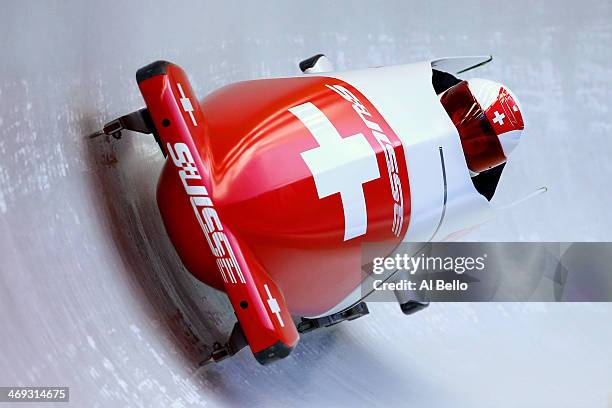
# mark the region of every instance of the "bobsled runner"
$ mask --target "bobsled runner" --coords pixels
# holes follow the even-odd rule
[[[109,122],[100,133],[119,138],[125,129],[153,135],[166,159],[157,187],[157,202],[168,234],[186,268],[199,280],[226,293],[238,318],[227,344],[217,344],[210,359],[216,362],[248,345],[258,362],[265,364],[289,355],[303,333],[368,314],[361,285],[365,277],[361,270],[375,256],[388,256],[402,241],[421,242],[451,239],[488,219],[494,210],[490,202],[507,158],[518,142],[524,126],[520,102],[505,85],[482,79],[461,80],[459,74],[491,61],[491,57],[447,58],[404,65],[338,72],[323,54],[300,62],[300,76],[239,82],[223,87],[199,101],[185,72],[175,64],[159,60],[137,71],[136,80],[147,107]],[[402,311],[408,315],[427,306],[427,302],[396,293]],[[377,243],[378,253],[364,256],[361,247],[368,243]]]

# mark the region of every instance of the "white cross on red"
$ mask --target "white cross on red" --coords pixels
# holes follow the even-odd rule
[[[197,123],[195,119],[193,106],[189,98],[187,97],[186,96],[180,83],[177,83],[178,88],[181,96],[180,100],[183,110],[189,115],[194,126],[197,126]]]
[[[505,114],[503,113],[501,114],[497,111],[495,111],[494,114],[493,122],[498,124],[498,125],[502,126],[504,123]]]
[[[267,302],[271,312],[276,315],[277,318],[281,327],[284,327],[284,322],[281,316],[281,310],[279,305],[277,299],[273,297],[269,288],[267,284],[264,284],[264,288],[267,294],[268,298],[267,297]]]
[[[339,193],[342,202],[345,224],[344,241],[366,234],[367,230],[367,210],[363,186],[367,182],[380,178],[376,153],[363,134],[359,133],[343,138],[325,114],[310,102],[303,103],[288,110],[299,119],[310,132],[320,146],[301,153],[303,159],[312,173],[319,198],[324,198]]]

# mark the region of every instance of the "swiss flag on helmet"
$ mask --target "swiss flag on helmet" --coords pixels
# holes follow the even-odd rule
[[[497,136],[507,132],[515,130],[524,130],[524,125],[522,115],[519,107],[510,93],[504,87],[500,87],[498,95],[495,101],[487,108],[483,107],[484,110],[487,117],[492,124]]]
[[[471,92],[485,114],[495,133],[498,137],[506,158],[518,144],[522,132],[524,128],[524,123],[520,105],[517,99],[508,88],[501,84],[493,81],[478,78],[474,78],[467,81]]]

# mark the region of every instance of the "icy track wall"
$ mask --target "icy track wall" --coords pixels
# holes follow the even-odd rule
[[[143,106],[133,75],[138,68],[161,57],[183,65],[200,96],[232,81],[298,73],[297,61],[322,51],[341,69],[403,63],[439,56],[492,53],[496,60],[476,75],[505,82],[519,95],[527,113],[528,131],[504,173],[505,184],[495,199],[503,203],[545,184],[550,192],[507,212],[466,238],[480,240],[611,240],[611,177],[612,6],[608,1],[536,2],[520,1],[503,3],[469,1],[427,5],[401,1],[274,3],[182,2],[180,9],[163,2],[3,2],[0,20],[0,385],[70,386],[71,407],[306,406],[410,405],[487,407],[522,406],[607,406],[612,390],[610,304],[435,304],[420,314],[405,318],[395,304],[372,304],[370,316],[304,337],[290,358],[270,366],[260,367],[247,351],[217,366],[197,371],[198,361],[213,341],[225,339],[233,323],[233,314],[224,296],[198,283],[183,269],[165,233],[154,200],[154,188],[163,159],[152,137],[126,133],[121,141],[84,138],[107,120]]]

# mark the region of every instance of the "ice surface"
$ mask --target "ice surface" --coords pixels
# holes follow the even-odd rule
[[[504,3],[469,1],[443,3],[381,2],[180,2],[173,6],[165,2],[3,2],[0,23],[0,309],[0,385],[70,385],[72,406],[188,407],[193,406],[385,406],[480,407],[607,406],[612,395],[612,304],[435,304],[420,314],[405,318],[394,304],[374,304],[370,316],[304,337],[290,359],[262,368],[247,351],[220,365],[197,371],[198,358],[214,340],[223,340],[232,326],[232,312],[222,295],[197,283],[183,270],[165,234],[154,201],[154,189],[162,158],[152,138],[130,134],[121,141],[87,140],[85,136],[113,117],[142,107],[134,78],[136,69],[158,58],[168,59],[185,67],[199,96],[237,80],[298,73],[299,60],[324,51],[339,69],[403,63],[441,56],[492,53],[496,59],[476,74],[506,83],[519,97],[526,113],[528,132],[510,160],[496,201],[504,204],[545,184],[549,192],[516,207],[466,238],[482,240],[611,240],[611,173],[612,5],[606,1],[556,2],[517,1]],[[186,329],[186,320],[202,341]]]

